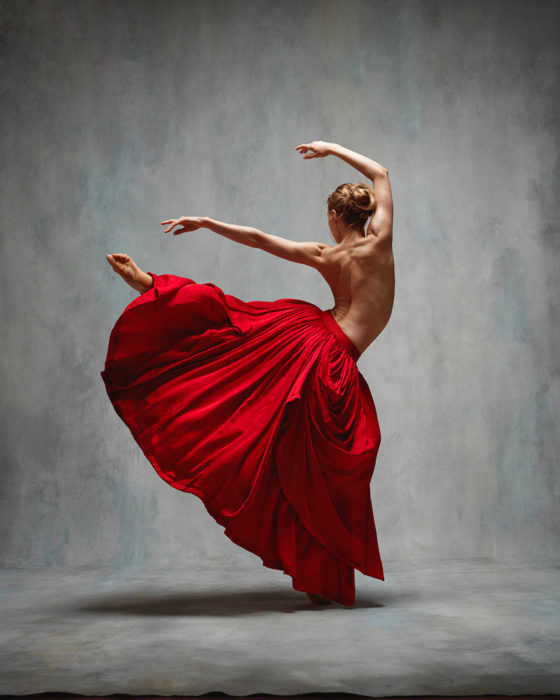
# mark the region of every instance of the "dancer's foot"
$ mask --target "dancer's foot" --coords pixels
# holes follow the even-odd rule
[[[135,262],[127,254],[120,253],[106,255],[107,260],[115,272],[117,272],[130,286],[142,294],[153,286],[153,278],[145,272],[141,270]]]
[[[331,603],[331,601],[325,598],[319,594],[316,594],[307,592],[306,594],[313,603],[321,605],[326,605]]]

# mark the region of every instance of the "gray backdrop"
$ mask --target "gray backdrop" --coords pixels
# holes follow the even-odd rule
[[[558,330],[559,267],[556,195],[558,191],[558,2],[316,1],[4,1],[1,5],[4,40],[2,256],[2,562],[3,566],[191,564],[217,559],[257,568],[261,560],[231,543],[194,495],[177,492],[158,477],[111,406],[100,377],[111,327],[135,294],[107,265],[107,252],[127,252],[146,270],[211,281],[244,300],[301,297],[328,309],[334,300],[318,272],[234,243],[206,230],[173,238],[162,234],[161,220],[182,215],[205,215],[294,239],[330,241],[324,199],[339,183],[365,179],[337,158],[303,160],[294,146],[313,139],[332,140],[376,159],[389,169],[395,202],[396,299],[388,328],[358,361],[371,388],[381,423],[382,442],[371,486],[383,560],[478,557],[527,559],[557,557],[559,537],[558,414],[559,403]]]

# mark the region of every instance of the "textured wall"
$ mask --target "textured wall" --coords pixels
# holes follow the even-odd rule
[[[135,295],[111,270],[104,257],[107,252],[129,252],[145,269],[212,281],[243,300],[300,297],[329,308],[333,297],[316,271],[234,243],[205,230],[174,238],[164,237],[158,221],[183,214],[205,215],[300,240],[329,240],[324,199],[339,183],[364,178],[339,159],[303,160],[293,147],[312,138],[334,141],[373,157],[389,168],[395,201],[396,301],[390,325],[358,362],[376,401],[383,438],[372,486],[382,557],[555,557],[559,539],[558,413],[560,398],[558,355],[559,242],[555,195],[558,191],[558,89],[560,4],[553,2],[204,1],[125,2],[3,0],[1,7],[4,36],[2,258],[3,350],[1,560],[4,565],[185,563],[217,557],[256,567],[260,560],[229,542],[196,497],[173,490],[157,476],[110,405],[100,375],[114,320]]]

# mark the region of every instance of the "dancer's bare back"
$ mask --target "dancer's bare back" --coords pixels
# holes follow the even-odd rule
[[[393,248],[386,242],[379,244],[378,238],[369,233],[366,237],[351,243],[343,242],[323,250],[322,262],[316,267],[331,288],[335,302],[332,312],[335,319],[345,333],[362,353],[373,342],[386,326],[390,318],[393,306],[395,286]]]

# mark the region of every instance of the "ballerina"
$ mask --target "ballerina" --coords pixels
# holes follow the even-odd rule
[[[232,541],[260,556],[265,566],[281,569],[292,577],[294,589],[303,591],[314,604],[325,605],[333,601],[354,605],[354,569],[383,580],[369,489],[381,436],[371,392],[355,363],[386,326],[392,313],[395,284],[392,244],[393,203],[387,168],[370,159],[332,142],[314,141],[295,147],[307,159],[335,155],[358,170],[373,183],[346,183],[336,188],[327,198],[327,220],[334,246],[319,242],[294,242],[248,226],[235,225],[200,216],[184,216],[160,222],[174,236],[204,227],[233,241],[315,268],[329,285],[335,301],[333,308],[323,311],[311,303],[296,299],[245,302],[225,293],[213,283],[202,284],[174,275],[145,272],[125,252],[106,255],[109,265],[140,295],[126,308],[112,330],[103,378],[111,401],[158,474],[173,487],[196,494]]]

